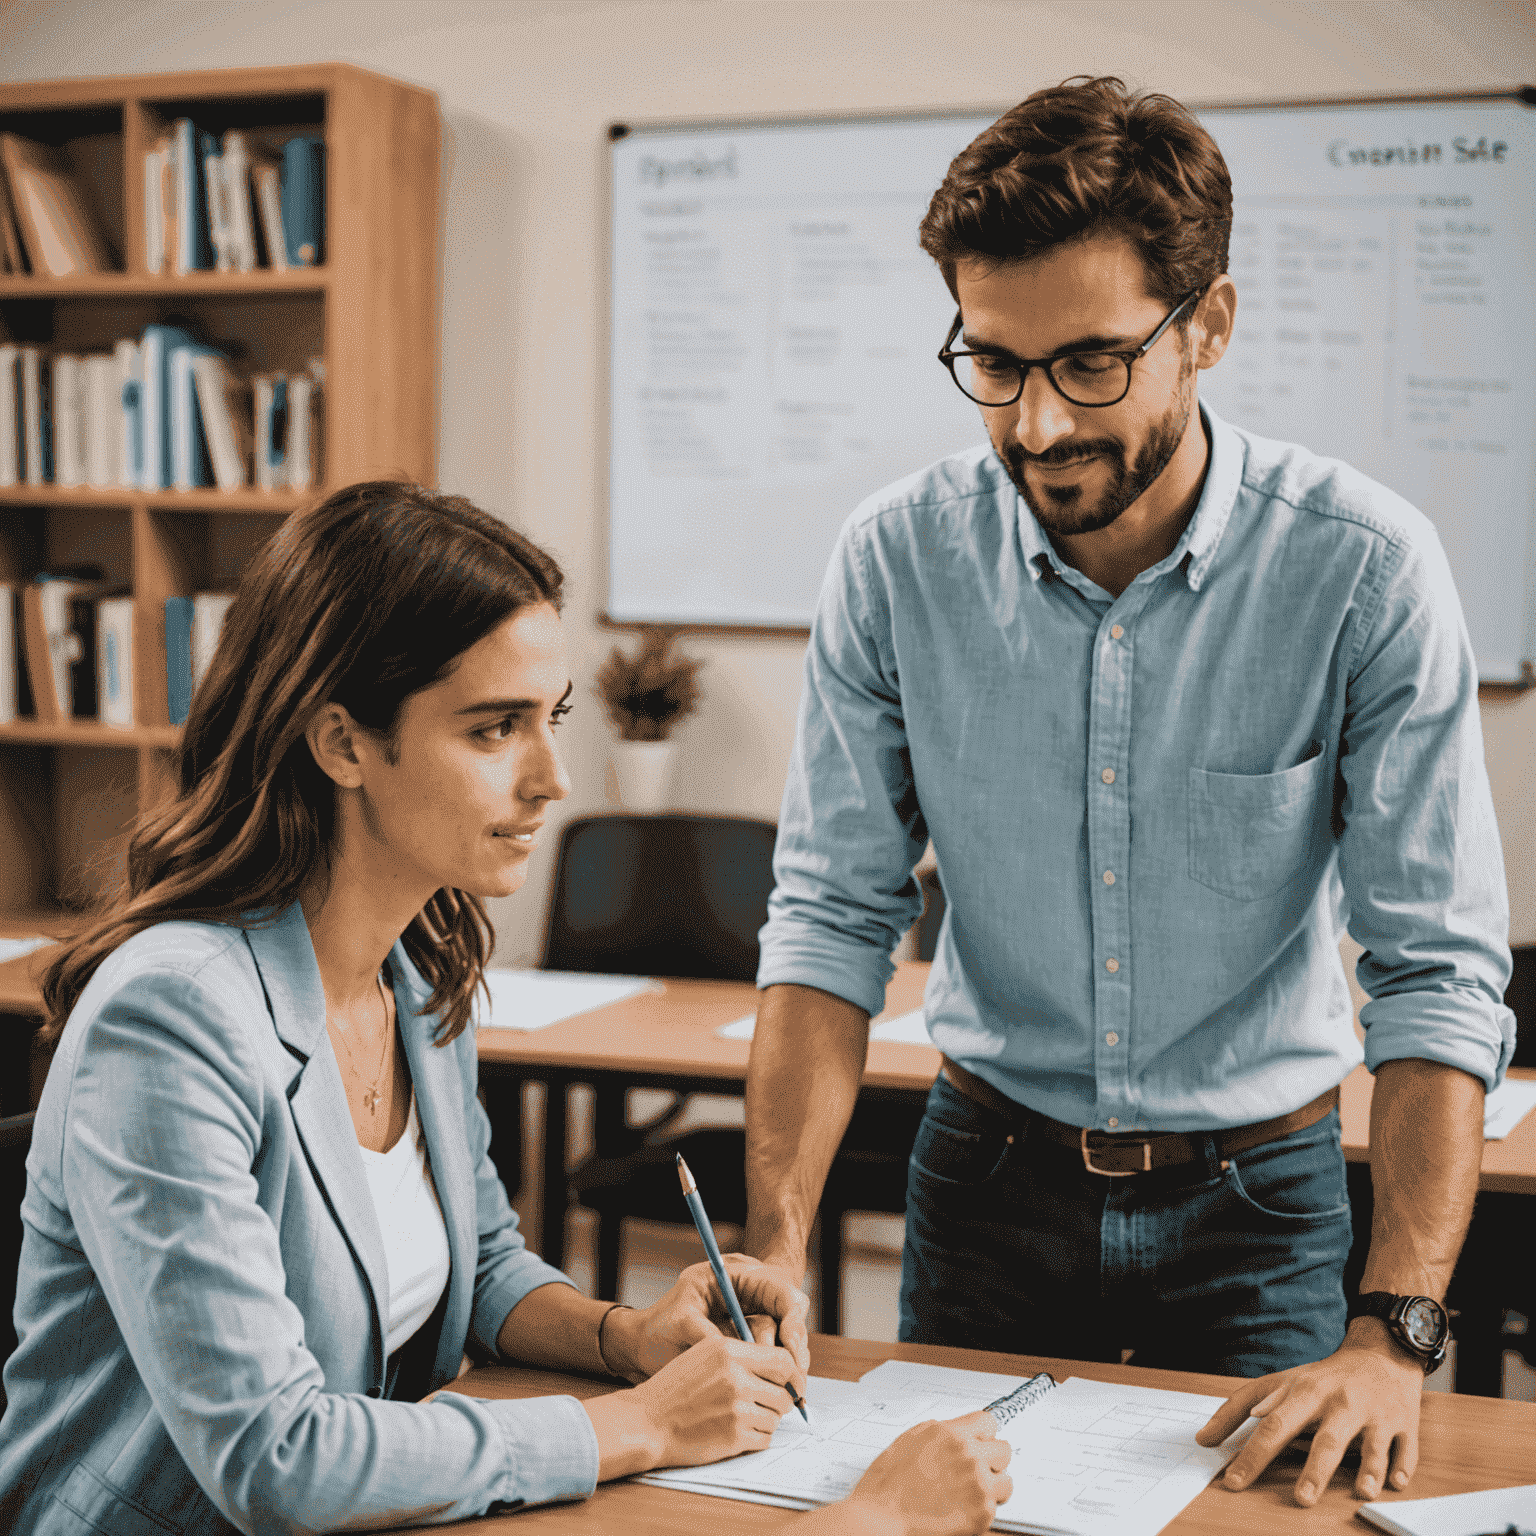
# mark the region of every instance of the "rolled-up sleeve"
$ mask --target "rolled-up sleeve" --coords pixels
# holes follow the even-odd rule
[[[1461,1069],[1481,1079],[1489,1090],[1499,1084],[1514,1047],[1514,1017],[1502,1000],[1509,980],[1508,903],[1500,842],[1484,759],[1477,699],[1477,670],[1450,572],[1437,538],[1427,527],[1414,538],[1401,533],[1384,543],[1374,591],[1362,611],[1355,657],[1351,660],[1340,772],[1342,776],[1340,870],[1348,905],[1350,933],[1365,951],[1356,972],[1370,1000],[1361,1010],[1367,1064],[1373,1072],[1386,1060],[1418,1057]]]
[[[227,995],[192,972],[137,973],[103,1004],[88,1024],[72,1077],[60,1175],[79,1238],[144,1386],[187,1468],[227,1520],[244,1532],[298,1532],[464,1520],[494,1507],[582,1496],[595,1487],[598,1459],[592,1425],[574,1398],[493,1403],[447,1394],[426,1405],[376,1400],[356,1392],[328,1391],[321,1365],[305,1344],[305,1316],[287,1294],[278,1230],[260,1198],[264,1079]],[[493,1266],[504,1297],[535,1272],[503,1261]]]
[[[819,988],[876,1014],[883,1008],[894,945],[922,912],[922,898],[912,872],[928,836],[916,795],[882,588],[869,574],[868,520],[857,517],[843,530],[825,578],[809,644],[795,743],[786,782],[774,860],[776,883],[761,940],[758,986],[790,982]]]

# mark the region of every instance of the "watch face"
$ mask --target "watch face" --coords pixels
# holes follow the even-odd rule
[[[1426,1350],[1433,1350],[1441,1343],[1445,1326],[1444,1313],[1437,1303],[1428,1298],[1420,1297],[1413,1299],[1402,1312],[1401,1323],[1413,1345]]]

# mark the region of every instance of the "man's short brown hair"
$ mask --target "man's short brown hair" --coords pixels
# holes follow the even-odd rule
[[[1119,78],[1074,77],[1061,85],[1037,91],[1002,116],[954,159],[920,226],[920,244],[938,264],[953,294],[956,263],[976,257],[1002,264],[1032,259],[1065,242],[1102,232],[1124,235],[1134,244],[1145,266],[1148,294],[1169,306],[1192,291],[1202,289],[1226,271],[1232,214],[1230,173],[1214,140],[1186,108],[1167,95],[1130,93]]]

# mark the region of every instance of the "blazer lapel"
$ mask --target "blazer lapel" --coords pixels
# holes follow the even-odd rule
[[[451,1267],[447,1304],[437,1344],[433,1386],[456,1376],[469,1329],[478,1259],[478,1243],[474,1169],[470,1166],[462,1079],[457,1050],[452,1046],[438,1048],[432,1043],[438,1020],[424,1008],[431,991],[408,958],[401,942],[396,942],[390,960],[400,1032],[411,1071],[419,1120],[427,1142],[430,1166],[449,1241]]]
[[[389,1295],[387,1259],[345,1092],[326,1028],[323,986],[301,906],[295,902],[268,926],[248,927],[243,931],[258,968],[278,1036],[300,1067],[288,1088],[290,1108],[313,1171],[363,1273],[371,1298],[377,1377],[382,1382],[385,1364],[383,1323]]]

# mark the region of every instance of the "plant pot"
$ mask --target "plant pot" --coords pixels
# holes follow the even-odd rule
[[[676,748],[674,741],[641,742],[621,740],[613,743],[611,756],[619,802],[625,810],[641,814],[659,811],[667,805]]]

